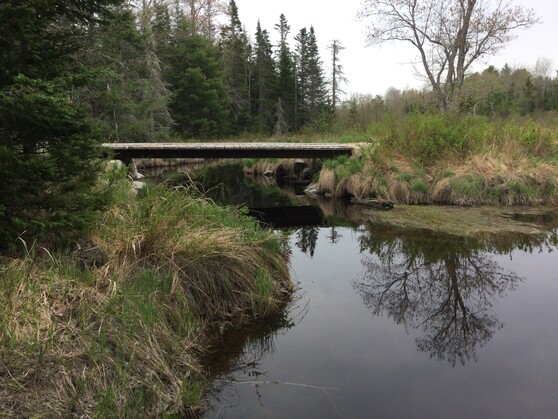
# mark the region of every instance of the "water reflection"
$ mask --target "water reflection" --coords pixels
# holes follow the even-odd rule
[[[297,242],[295,242],[296,246],[300,249],[300,251],[313,257],[315,251],[319,233],[319,228],[314,226],[310,227],[303,227],[296,231]]]
[[[493,241],[443,237],[423,234],[415,236],[382,232],[378,230],[369,230],[359,237],[361,252],[370,253],[363,260],[365,271],[360,279],[354,281],[354,288],[374,315],[385,314],[404,327],[419,330],[422,335],[416,338],[417,349],[427,353],[432,357],[448,361],[452,366],[458,362],[463,365],[468,361],[476,358],[476,350],[484,345],[502,325],[491,307],[509,291],[513,290],[522,279],[513,272],[507,272],[495,259],[495,254],[511,252],[514,248],[521,247],[531,250],[544,245],[546,239],[530,241],[523,238]]]
[[[216,413],[215,417],[220,417],[220,410],[238,406],[237,386],[244,384],[252,386],[259,400],[261,396],[259,392],[260,385],[267,383],[266,371],[262,367],[262,363],[276,352],[276,340],[282,335],[302,321],[308,312],[308,302],[300,294],[295,300],[290,302],[283,312],[277,316],[241,329],[229,329],[222,333],[217,332],[213,333],[214,341],[201,360],[201,363],[208,372],[208,378],[213,384],[205,398],[211,402],[205,414]]]

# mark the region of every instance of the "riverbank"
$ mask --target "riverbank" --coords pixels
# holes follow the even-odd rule
[[[334,160],[325,160],[322,169],[308,191],[313,194],[337,198],[355,198],[359,200],[378,198],[401,204],[428,204],[470,206],[489,205],[506,206],[529,205],[554,205],[558,203],[558,131],[531,121],[494,121],[475,116],[410,114],[398,120],[388,119],[370,126],[363,141],[354,144],[358,152],[350,158],[342,156]],[[354,139],[363,140],[362,135],[353,135]],[[343,137],[346,143],[350,137]]]
[[[206,352],[207,330],[225,330],[272,316],[285,308],[292,290],[282,239],[272,232],[259,228],[255,221],[237,212],[219,207],[185,189],[146,189],[137,196],[128,195],[106,212],[89,238],[67,252],[53,252],[42,246],[21,242],[21,257],[2,257],[0,267],[3,292],[0,296],[0,360],[0,412],[8,417],[50,416],[121,417],[177,415],[186,416],[196,412],[206,385],[206,374],[198,359]]]

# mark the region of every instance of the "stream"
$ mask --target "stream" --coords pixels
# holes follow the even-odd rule
[[[485,236],[475,238],[385,227],[364,222],[354,207],[321,208],[310,216],[290,217],[295,207],[317,208],[297,191],[281,191],[277,186],[263,186],[252,179],[243,178],[241,168],[233,165],[207,170],[203,178],[204,187],[215,200],[232,205],[245,205],[261,213],[264,207],[274,207],[273,216],[285,211],[291,222],[283,220],[282,230],[288,232],[291,274],[298,287],[294,298],[283,317],[250,330],[228,331],[207,361],[214,383],[208,396],[206,418],[558,418],[558,300],[557,211],[527,220],[522,216],[512,217],[511,222],[531,221],[545,224],[548,233],[535,236],[515,235]]]

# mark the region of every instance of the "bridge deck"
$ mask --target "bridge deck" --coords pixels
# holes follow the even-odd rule
[[[341,155],[350,156],[355,149],[350,145],[322,143],[106,143],[102,146],[110,150],[106,153],[116,159],[123,160],[135,158],[334,158]]]

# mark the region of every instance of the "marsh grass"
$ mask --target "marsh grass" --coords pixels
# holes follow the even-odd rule
[[[382,122],[370,125],[368,132],[369,140],[360,146],[363,151],[350,158],[344,157],[324,162],[325,173],[321,173],[317,181],[318,190],[323,194],[339,197],[354,196],[359,198],[378,197],[405,204],[496,205],[514,206],[523,205],[558,204],[558,132],[532,120],[512,121],[494,121],[471,115],[443,114],[411,114],[401,117],[387,115]]]
[[[149,189],[140,196],[112,208],[99,223],[90,240],[107,256],[103,266],[92,266],[78,262],[66,253],[54,254],[41,246],[21,244],[21,254],[16,257],[4,257],[0,264],[0,357],[0,411],[8,417],[30,417],[44,414],[55,417],[83,416],[88,417],[156,417],[168,414],[189,415],[198,407],[205,387],[205,378],[196,358],[203,352],[204,331],[215,323],[221,328],[245,323],[281,311],[290,294],[291,286],[281,240],[273,232],[261,230],[255,222],[239,213],[219,207],[182,189]]]

